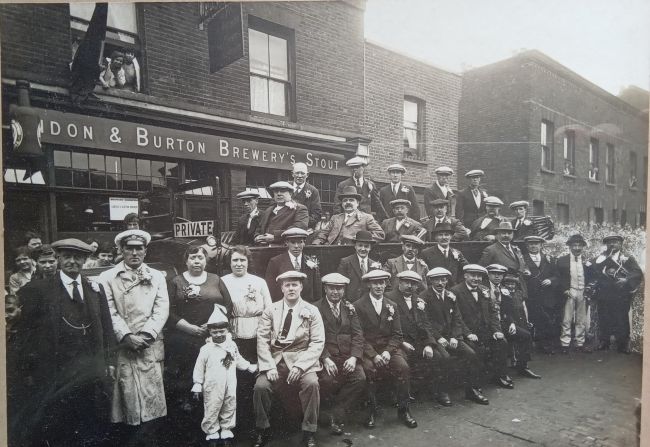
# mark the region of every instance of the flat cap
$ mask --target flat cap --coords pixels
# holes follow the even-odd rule
[[[393,171],[401,171],[402,173],[406,173],[406,168],[402,165],[398,163],[396,163],[388,166],[387,169],[388,172]]]
[[[471,170],[466,173],[465,176],[467,178],[482,176],[484,176],[485,175],[483,170],[475,169],[476,170]]]
[[[533,242],[538,242],[545,243],[545,239],[542,237],[534,235],[530,235],[532,236],[526,236],[525,235],[524,240],[526,243]]]
[[[324,284],[339,285],[346,285],[350,283],[350,279],[343,275],[335,272],[336,273],[331,273],[326,275],[321,278],[321,282]]]
[[[67,238],[69,239],[64,239],[53,242],[51,246],[54,250],[59,251],[63,250],[74,251],[86,254],[89,254],[93,252],[93,250],[91,246],[78,239],[72,238]]]
[[[300,272],[291,270],[281,274],[276,277],[276,282],[279,282],[283,280],[294,279],[303,280],[307,278],[307,274]]]
[[[396,278],[400,279],[409,280],[416,282],[421,282],[422,280],[422,276],[417,273],[413,271],[409,270],[404,270],[406,271],[399,272],[396,276]]]
[[[430,278],[444,276],[450,276],[452,275],[450,271],[442,267],[435,267],[427,272],[426,276]]]
[[[497,206],[501,206],[505,203],[502,202],[502,200],[495,196],[489,196],[484,199],[484,203],[487,205]]]
[[[396,199],[391,201],[390,200],[389,204],[392,208],[393,207],[400,205],[405,205],[409,207],[412,205],[410,201],[406,199]]]
[[[439,199],[441,198],[437,199],[436,199],[432,202],[431,202],[434,207],[445,206],[449,205],[449,201],[445,199]]]
[[[608,243],[606,242],[613,240],[617,240],[623,243],[624,237],[618,234],[610,234],[606,236],[602,239],[603,244],[604,243]]]
[[[381,280],[385,279],[389,279],[392,275],[390,273],[383,270],[377,269],[373,270],[371,270],[367,273],[362,276],[362,280],[365,281]]]
[[[285,239],[296,238],[302,238],[306,239],[309,235],[309,234],[306,230],[299,228],[293,227],[284,231],[281,235],[281,237]]]
[[[486,267],[487,272],[493,272],[506,273],[508,270],[508,268],[500,264],[491,264]]]
[[[480,273],[487,274],[487,270],[482,266],[477,264],[468,264],[463,267],[463,272],[467,272]]]
[[[124,245],[140,245],[147,246],[151,240],[150,234],[145,231],[136,229],[130,229],[132,230],[127,230],[120,233],[116,236],[114,241],[116,246],[120,247]]]
[[[285,190],[294,191],[294,187],[291,183],[284,181],[280,181],[272,184],[267,188],[270,190]]]
[[[439,175],[453,175],[454,171],[449,167],[445,166],[441,166],[441,167],[436,168],[434,172]]]
[[[501,221],[498,226],[498,227],[494,229],[495,232],[500,231],[514,232],[511,222],[507,221]]]
[[[259,198],[260,196],[258,192],[254,191],[247,190],[239,193],[236,196],[237,198],[242,199]]]
[[[528,208],[530,204],[528,203],[530,202],[523,200],[518,201],[512,202],[509,206],[510,209],[513,209],[519,207],[523,207],[521,206]]]
[[[423,240],[418,237],[414,235],[401,235],[399,239],[403,242],[410,242],[417,245],[421,246],[425,244]]]
[[[349,167],[366,166],[368,163],[364,158],[356,156],[346,161],[346,165]]]

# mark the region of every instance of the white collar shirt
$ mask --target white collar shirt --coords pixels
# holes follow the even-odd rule
[[[539,268],[540,262],[541,264],[541,254],[539,253],[535,254],[529,253],[531,259]]]
[[[247,225],[247,229],[250,229],[253,218],[259,215],[259,211],[258,208],[255,208],[249,215]]]
[[[298,266],[302,266],[302,254],[297,257],[293,256],[290,252],[289,254],[290,260],[293,267],[295,268],[296,264]]]
[[[409,296],[404,295],[403,298],[409,310],[413,309],[412,308],[412,296],[409,295]]]
[[[301,319],[298,311],[301,306],[299,306],[301,299],[299,299],[293,307],[289,307],[286,303],[287,302],[283,303],[283,309],[282,316],[280,322],[280,331],[282,331],[289,309],[293,309],[292,314],[292,318],[290,328],[285,339],[282,340],[283,343],[288,343],[293,342],[295,337],[295,333],[298,327],[301,323]]]
[[[391,187],[392,191],[395,196],[397,195],[400,189],[401,182],[397,182],[399,183],[391,183]]]
[[[583,290],[585,285],[584,282],[584,268],[582,262],[582,257],[581,255],[577,257],[570,253],[570,285],[571,289],[579,290]]]
[[[283,205],[276,205],[274,209],[273,210],[273,214],[275,214],[277,215],[280,210],[285,207],[284,203]]]
[[[474,201],[478,209],[479,207],[480,209],[481,199],[481,194],[479,188],[472,190],[472,193]]]
[[[73,284],[72,286],[73,281],[77,281],[77,289],[82,299],[84,299],[83,288],[81,282],[81,275],[79,275],[75,278],[71,278],[67,275],[61,271],[59,271],[61,281],[66,289],[71,300],[73,299]]]
[[[439,244],[438,243],[438,248],[445,258],[447,258],[449,254],[449,247],[444,247]]]
[[[381,312],[383,303],[383,297],[379,299],[377,299],[371,294],[369,294],[370,298],[371,298],[371,302],[378,316],[379,314],[380,316]]]
[[[440,185],[440,184],[437,180],[436,182],[437,186],[438,186],[442,193],[443,193],[444,197],[447,197],[448,193],[448,187],[445,185]]]
[[[413,270],[416,260],[415,258],[411,259],[409,259],[404,256],[403,255],[403,259],[406,265],[409,270]]]

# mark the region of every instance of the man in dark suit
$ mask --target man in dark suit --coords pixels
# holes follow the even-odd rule
[[[445,209],[450,216],[455,216],[455,211],[456,197],[449,185],[449,177],[455,172],[447,166],[443,166],[438,168],[434,171],[438,179],[429,187],[424,189],[424,205],[427,216],[432,219],[434,216],[435,201],[439,200],[443,200],[446,202]]]
[[[464,175],[469,179],[470,183],[468,187],[458,192],[456,199],[456,203],[455,216],[462,222],[465,227],[470,228],[472,223],[481,215],[485,213],[485,198],[487,198],[487,193],[480,189],[481,180],[484,175],[483,170],[471,170]]]
[[[504,266],[510,270],[519,272],[522,283],[522,287],[524,287],[524,293],[527,293],[524,282],[531,274],[524,260],[520,249],[511,243],[513,237],[514,231],[510,222],[503,221],[494,231],[497,241],[484,249],[479,262],[480,265],[485,266],[492,264],[499,264]]]
[[[449,287],[457,284],[462,278],[463,274],[462,269],[468,262],[460,251],[454,248],[450,247],[450,242],[453,236],[453,228],[447,223],[443,223],[436,226],[432,231],[432,237],[437,244],[427,248],[422,251],[421,256],[427,265],[429,269],[437,267],[443,267],[452,273],[449,279]]]
[[[20,377],[8,383],[10,441],[12,445],[83,445],[100,443],[108,433],[109,421],[108,417],[110,377],[114,372],[113,349],[116,343],[106,298],[102,287],[83,278],[80,274],[83,265],[93,248],[78,239],[64,239],[53,243],[60,269],[53,277],[30,282],[20,290],[19,296],[22,307],[22,314],[15,327],[15,340],[9,348],[8,360],[11,371],[20,372]]]
[[[411,201],[404,199],[396,199],[391,201],[389,205],[394,217],[389,218],[384,220],[381,225],[385,235],[384,242],[399,242],[402,235],[413,235],[421,238],[426,232],[426,231],[419,222],[413,219],[408,216],[409,210],[412,206]]]
[[[532,236],[537,235],[533,225],[533,222],[529,219],[527,217],[529,202],[523,200],[512,202],[508,207],[515,212],[516,216],[510,221],[515,231],[514,236],[514,241],[522,241],[527,236]]]
[[[618,352],[629,353],[628,345],[630,329],[628,316],[631,302],[643,279],[643,273],[634,257],[630,255],[624,255],[622,251],[623,237],[618,234],[610,234],[601,241],[608,247],[594,262],[594,267],[598,275],[598,291],[595,298],[598,304],[599,328],[600,343],[597,348],[601,350],[609,349],[610,336],[615,335]]]
[[[281,235],[287,228],[296,228],[307,229],[309,217],[307,209],[304,205],[292,201],[293,186],[287,182],[277,182],[269,186],[269,190],[272,192],[275,203],[261,213],[259,225],[255,232],[255,243],[259,245],[281,244]]]
[[[485,215],[481,215],[470,224],[470,240],[479,241],[495,241],[495,231],[501,222],[505,220],[500,214],[499,212],[503,202],[497,197],[490,196],[485,198],[484,202],[486,210]]]
[[[338,273],[350,279],[350,283],[347,288],[347,293],[348,299],[352,302],[356,301],[362,296],[367,293],[367,288],[362,279],[363,275],[371,270],[378,269],[382,267],[380,262],[370,258],[369,254],[375,241],[370,233],[362,230],[357,233],[354,238],[354,245],[355,253],[340,260],[337,270]]]
[[[322,212],[319,191],[312,185],[306,182],[306,181],[309,174],[306,163],[294,163],[292,174],[294,181],[294,192],[293,197],[294,201],[303,205],[307,208],[309,216],[308,228],[313,230],[316,224],[320,221]]]
[[[425,308],[431,325],[433,337],[438,341],[434,351],[434,383],[437,387],[436,399],[442,406],[451,406],[452,404],[448,393],[449,389],[449,378],[452,371],[451,357],[459,357],[465,362],[464,375],[466,398],[483,405],[489,404],[488,399],[483,396],[479,386],[479,380],[482,364],[477,354],[463,339],[465,329],[455,295],[447,289],[448,282],[451,277],[451,271],[441,267],[435,267],[428,272],[427,276],[430,287],[419,296],[427,303]]]
[[[372,214],[380,222],[389,217],[388,212],[384,207],[379,197],[379,190],[373,181],[364,176],[365,169],[368,163],[365,159],[357,156],[347,161],[346,165],[351,169],[352,173],[351,177],[339,183],[337,186],[335,198],[335,213],[341,213],[343,209],[339,196],[343,193],[344,189],[351,186],[355,188],[360,197],[359,204],[359,210],[365,213]]]
[[[379,375],[389,373],[396,381],[397,388],[396,393],[398,404],[398,418],[409,428],[417,428],[417,423],[410,414],[409,407],[409,393],[410,371],[406,356],[402,348],[403,336],[397,304],[384,297],[386,282],[391,276],[386,272],[381,270],[372,270],[361,278],[368,284],[369,292],[353,303],[360,321],[366,342],[363,361],[363,367],[367,378],[370,402],[370,412],[367,426],[373,429],[376,425],[377,404],[376,391],[376,381]]]
[[[313,302],[318,301],[321,297],[321,283],[319,266],[315,257],[308,257],[303,252],[308,235],[308,231],[298,228],[290,228],[282,233],[282,237],[287,247],[287,251],[270,259],[268,263],[265,278],[273,301],[279,301],[283,295],[281,288],[276,279],[280,274],[289,271],[298,271],[303,273],[307,276],[303,281],[303,290],[301,295],[303,299],[309,302]]]
[[[433,234],[433,229],[440,224],[448,224],[452,227],[453,233],[452,240],[456,242],[467,240],[470,232],[458,219],[447,215],[448,201],[443,199],[437,199],[431,202],[433,216],[423,225],[427,231],[426,240],[434,241]]]
[[[513,388],[513,381],[507,374],[507,366],[508,344],[502,331],[497,310],[492,304],[488,288],[481,284],[481,275],[486,275],[487,271],[484,267],[474,264],[468,264],[463,268],[464,278],[463,282],[451,288],[451,290],[457,298],[460,312],[465,327],[464,332],[467,343],[482,357],[490,360],[496,384],[504,388]]]
[[[387,287],[387,291],[395,289],[398,281],[397,275],[404,271],[412,271],[421,276],[421,290],[426,289],[427,285],[424,279],[428,268],[426,263],[418,257],[419,250],[425,244],[422,240],[415,236],[407,235],[401,236],[402,248],[402,255],[387,260],[386,269],[391,275],[392,281]]]
[[[408,217],[416,221],[420,220],[420,210],[414,190],[411,186],[405,185],[402,181],[402,177],[406,172],[406,168],[400,164],[392,164],[387,167],[388,174],[390,179],[390,183],[379,190],[379,197],[385,210],[389,210],[392,208],[391,203],[395,200],[400,199],[409,201]]]
[[[339,435],[343,433],[343,422],[345,418],[345,412],[351,410],[364,396],[366,389],[366,377],[361,363],[365,345],[365,341],[359,320],[354,307],[345,297],[345,288],[350,282],[348,278],[336,272],[323,276],[322,281],[325,291],[325,297],[313,304],[319,309],[323,320],[325,331],[325,347],[321,355],[323,370],[319,373],[322,399],[331,403],[330,421],[330,429],[332,434]]]
[[[535,341],[539,343],[539,347],[544,353],[553,354],[559,333],[558,306],[557,294],[556,290],[558,281],[555,259],[549,255],[542,252],[542,248],[545,240],[538,236],[526,236],[524,239],[527,249],[523,256],[524,261],[531,274],[527,279],[527,306],[529,317],[535,328]]]
[[[259,224],[260,214],[258,207],[259,193],[252,191],[244,191],[237,194],[237,197],[243,201],[244,214],[239,219],[232,241],[234,245],[254,245],[255,241],[255,232]]]

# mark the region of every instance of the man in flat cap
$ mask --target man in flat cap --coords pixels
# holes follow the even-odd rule
[[[340,200],[340,195],[349,187],[354,187],[359,196],[359,200],[358,208],[365,213],[371,214],[380,222],[389,216],[388,211],[384,208],[379,196],[379,191],[375,183],[364,175],[366,167],[368,163],[364,158],[356,156],[346,162],[346,164],[351,170],[351,177],[339,183],[336,190],[334,213],[341,213],[343,210],[343,204]]]
[[[294,192],[293,197],[294,201],[303,205],[307,208],[309,216],[308,228],[313,230],[316,225],[321,219],[322,212],[320,194],[317,189],[306,181],[309,175],[308,169],[306,163],[294,163],[292,172]]]
[[[28,283],[18,292],[23,313],[15,326],[15,339],[9,347],[8,358],[10,371],[20,372],[20,377],[8,383],[9,425],[9,438],[11,445],[97,445],[105,438],[109,429],[108,415],[110,384],[110,373],[114,372],[113,349],[115,345],[110,315],[103,289],[98,284],[90,282],[80,274],[83,264],[92,251],[90,246],[77,239],[65,239],[54,242],[51,247],[55,250],[60,270],[51,276]]]
[[[410,369],[402,345],[404,341],[399,313],[396,303],[385,297],[384,293],[390,274],[381,270],[372,270],[361,278],[368,284],[369,290],[362,298],[353,303],[359,317],[366,342],[363,363],[363,367],[367,377],[370,402],[370,412],[366,425],[373,429],[376,425],[377,408],[376,381],[379,375],[389,373],[395,378],[398,409],[398,418],[409,428],[417,428],[417,421],[410,415],[409,406]]]
[[[409,202],[408,217],[416,221],[420,220],[420,210],[414,190],[411,186],[407,185],[402,182],[402,177],[406,172],[406,168],[400,164],[392,164],[387,167],[387,171],[390,179],[390,183],[379,190],[379,197],[382,203],[384,209],[388,211],[392,208],[392,202],[399,199],[404,200]]]
[[[322,277],[325,293],[325,297],[313,304],[319,309],[323,320],[325,335],[325,347],[321,355],[323,369],[319,374],[323,401],[328,401],[330,408],[329,420],[331,433],[337,435],[343,434],[343,423],[346,417],[345,412],[353,409],[365,397],[366,387],[366,379],[362,364],[365,341],[358,316],[354,307],[346,297],[346,286],[350,283],[349,279],[338,273],[331,273]]]
[[[434,359],[433,366],[434,384],[437,388],[435,397],[438,403],[444,406],[451,406],[452,402],[449,396],[450,380],[451,374],[455,374],[452,369],[452,357],[460,357],[465,363],[463,370],[466,398],[483,405],[489,404],[488,399],[483,396],[479,386],[479,381],[482,364],[477,354],[463,339],[465,329],[456,297],[454,293],[448,290],[447,286],[451,278],[451,272],[443,267],[436,267],[427,272],[429,288],[419,296],[427,303],[425,308],[432,328],[433,334],[437,344],[434,348]]]
[[[432,234],[435,227],[441,224],[447,224],[451,226],[453,230],[452,241],[457,242],[467,240],[469,237],[470,231],[459,220],[454,217],[448,216],[448,212],[449,202],[444,199],[436,199],[431,202],[431,208],[432,214],[429,220],[424,225],[426,232],[425,238],[429,241],[434,241],[433,234]]]
[[[482,215],[473,221],[469,228],[470,228],[470,240],[481,241],[489,241],[491,242],[495,240],[495,230],[504,219],[500,214],[500,208],[504,203],[498,198],[493,196],[485,197],[484,204],[486,210],[484,215]]]
[[[253,400],[257,432],[254,447],[262,447],[268,443],[270,436],[269,432],[273,398],[277,397],[284,401],[289,394],[299,395],[303,414],[302,424],[303,438],[303,446],[316,447],[315,435],[317,428],[320,399],[320,392],[317,372],[321,370],[320,359],[325,343],[325,332],[321,315],[318,308],[302,299],[302,281],[307,277],[303,272],[289,271],[278,276],[277,280],[281,285],[283,299],[266,308],[259,320],[257,332],[258,376],[254,387]]]
[[[598,349],[603,350],[609,349],[610,336],[615,335],[618,352],[629,353],[629,312],[631,302],[643,279],[643,273],[633,255],[625,255],[622,251],[623,237],[618,234],[611,234],[603,238],[602,242],[608,247],[594,261],[594,268],[597,274],[598,287],[595,298],[598,306],[599,334],[599,342]]]
[[[277,276],[287,271],[298,271],[306,274],[306,278],[302,281],[303,287],[301,298],[311,303],[317,301],[321,298],[321,281],[318,260],[314,257],[307,257],[303,252],[309,232],[300,228],[290,228],[282,233],[282,237],[288,250],[279,255],[272,257],[268,262],[265,277],[273,301],[278,301],[282,299],[283,295],[280,285],[276,280]]]
[[[515,231],[514,236],[514,240],[521,241],[527,236],[532,236],[537,234],[534,228],[533,223],[527,216],[528,212],[529,202],[523,200],[512,202],[508,207],[515,212],[515,217],[510,221]]]
[[[385,234],[383,230],[372,215],[362,211],[359,208],[361,197],[354,186],[347,186],[342,190],[338,196],[342,203],[343,212],[335,215],[331,218],[331,224],[328,229],[319,233],[312,243],[315,245],[327,244],[325,245],[337,245],[350,244],[353,240],[354,236],[357,232],[362,230],[370,232],[374,240],[379,242],[384,240]]]
[[[435,172],[437,179],[432,186],[425,188],[424,193],[424,204],[427,216],[431,219],[434,217],[434,201],[441,200],[445,201],[445,209],[450,216],[455,216],[456,200],[456,196],[449,185],[449,178],[453,175],[454,171],[450,168],[446,166],[442,166],[435,169]]]
[[[472,224],[478,217],[486,212],[485,203],[485,199],[488,197],[486,191],[480,188],[481,179],[484,175],[483,170],[471,170],[464,175],[469,179],[469,183],[468,187],[459,191],[456,198],[456,203],[455,216],[462,222],[465,227],[470,228]]]
[[[391,201],[389,205],[394,217],[389,218],[384,220],[381,225],[385,235],[384,242],[399,242],[402,235],[412,235],[422,237],[426,231],[419,222],[413,219],[408,216],[411,203],[408,199],[396,199]]]
[[[255,236],[254,240],[257,245],[266,245],[273,244],[278,245],[282,243],[281,235],[286,229],[294,227],[306,230],[308,227],[309,215],[306,207],[292,200],[293,186],[287,182],[282,181],[271,184],[268,189],[272,192],[273,198],[275,203],[261,213],[259,225],[255,232]]]
[[[260,212],[258,208],[259,193],[255,191],[244,191],[237,194],[237,198],[242,199],[244,214],[239,219],[232,242],[235,245],[245,245],[250,246],[255,244],[255,233],[259,224],[260,216]]]
[[[449,271],[451,275],[449,279],[448,287],[451,287],[463,279],[463,273],[462,268],[469,263],[460,250],[450,246],[450,242],[454,236],[453,228],[447,223],[443,223],[436,226],[432,231],[432,236],[436,244],[423,250],[421,256],[430,270],[436,267],[443,267]]]
[[[391,275],[392,283],[389,283],[387,290],[395,290],[398,281],[397,277],[398,273],[405,271],[412,271],[416,273],[422,278],[428,270],[427,264],[421,259],[418,256],[420,249],[424,246],[424,242],[416,236],[409,235],[405,235],[400,238],[402,245],[402,255],[387,260],[386,269]],[[426,289],[426,280],[421,279],[421,290]]]
[[[111,419],[115,423],[124,423],[131,427],[128,431],[136,431],[135,435],[155,444],[154,434],[159,426],[156,419],[166,416],[167,411],[163,379],[163,363],[164,357],[163,330],[169,314],[169,299],[165,277],[161,272],[150,267],[144,263],[147,247],[151,239],[149,233],[141,230],[128,230],[118,234],[115,239],[115,244],[120,247],[124,257],[123,261],[100,275],[99,280],[105,290],[111,315],[114,334],[119,346],[117,357],[117,376],[114,388]]]
[[[350,281],[346,291],[349,301],[354,302],[367,292],[366,284],[362,280],[363,275],[372,270],[381,269],[382,265],[379,261],[370,258],[369,254],[373,246],[376,242],[368,231],[361,230],[353,238],[355,253],[341,259],[337,268],[338,273],[348,278]]]

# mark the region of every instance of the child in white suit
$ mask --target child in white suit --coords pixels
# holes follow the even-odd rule
[[[240,355],[229,331],[229,327],[225,308],[215,304],[215,309],[207,323],[210,335],[205,344],[200,350],[193,373],[193,380],[194,384],[191,391],[195,400],[200,400],[202,392],[204,403],[204,415],[201,426],[211,446],[216,445],[216,440],[223,439],[223,445],[230,445],[233,437],[232,431],[236,423],[236,390],[237,386],[236,369],[247,370],[252,373],[257,372],[257,365],[252,364]]]

